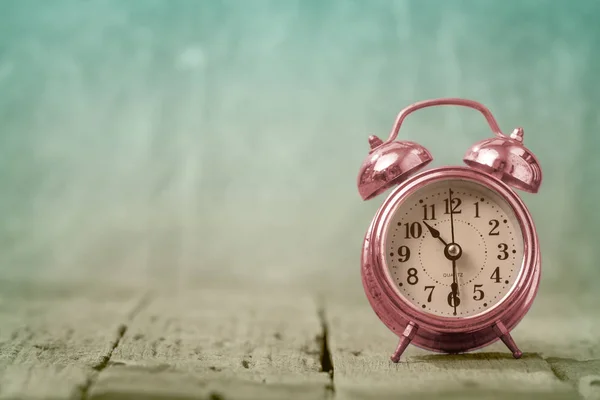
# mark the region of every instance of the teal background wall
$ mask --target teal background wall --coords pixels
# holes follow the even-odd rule
[[[600,213],[598,209],[600,64],[600,3],[592,0],[552,1],[425,0],[421,1],[284,0],[212,1],[193,0],[68,1],[1,0],[0,13],[0,273],[6,278],[37,276],[60,279],[89,275],[90,269],[101,279],[217,280],[226,277],[294,283],[316,279],[324,285],[358,284],[359,252],[363,234],[383,197],[362,203],[355,188],[357,170],[368,150],[368,134],[387,136],[397,112],[412,102],[433,97],[466,97],[486,103],[506,132],[523,125],[526,145],[539,156],[545,176],[540,194],[524,196],[538,225],[543,248],[545,288],[556,284],[593,288],[600,277],[599,256]],[[459,164],[467,147],[490,134],[484,119],[472,110],[440,107],[410,115],[400,136],[423,143],[436,157],[434,165]]]

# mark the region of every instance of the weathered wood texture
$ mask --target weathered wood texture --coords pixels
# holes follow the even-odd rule
[[[289,293],[270,291],[250,291],[241,289],[237,290],[208,289],[165,293],[159,294],[131,325],[127,334],[113,353],[109,366],[102,374],[90,394],[92,398],[148,398],[153,396],[162,398],[255,399],[289,399],[293,398],[322,399],[328,397],[331,387],[330,374],[322,368],[323,329],[314,300],[304,293]]]
[[[587,299],[543,293],[523,322],[512,333],[525,354],[521,360],[514,360],[502,344],[498,343],[469,355],[441,355],[410,347],[399,365],[388,360],[397,340],[379,321],[360,292],[331,290],[324,296],[312,289],[245,288],[241,285],[219,288],[165,288],[147,293],[139,289],[121,289],[91,285],[1,285],[0,310],[0,399],[383,399],[392,398],[455,399],[600,399],[600,317],[596,298]]]
[[[144,297],[136,291],[92,286],[56,286],[48,284],[22,284],[1,282],[0,287],[0,399],[28,399],[84,397],[88,388],[94,383],[99,371],[103,369],[127,328],[127,324],[139,309]]]

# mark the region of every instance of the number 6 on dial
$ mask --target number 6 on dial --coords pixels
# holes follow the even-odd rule
[[[541,185],[542,173],[537,159],[523,144],[523,129],[517,128],[509,136],[502,133],[490,111],[480,103],[462,99],[450,98],[429,100],[413,104],[399,113],[389,137],[385,142],[375,136],[369,137],[371,151],[359,171],[358,190],[363,200],[369,200],[397,185],[378,210],[366,234],[363,247],[361,275],[367,299],[383,323],[399,337],[399,343],[391,359],[397,363],[409,343],[429,350],[448,353],[460,353],[487,346],[500,338],[518,359],[522,354],[509,333],[528,311],[536,294],[540,278],[541,258],[536,230],[529,211],[514,189],[536,193]],[[422,146],[414,142],[396,140],[401,125],[407,115],[421,108],[441,105],[463,106],[477,110],[485,117],[493,133],[493,137],[480,141],[470,148],[463,159],[467,166],[446,166],[415,174],[432,160],[431,154]]]

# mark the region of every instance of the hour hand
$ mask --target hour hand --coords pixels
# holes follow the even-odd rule
[[[424,224],[428,229],[432,237],[438,239],[445,245],[447,245],[446,241],[445,240],[441,238],[440,233],[438,230],[428,224],[427,222],[423,221]]]

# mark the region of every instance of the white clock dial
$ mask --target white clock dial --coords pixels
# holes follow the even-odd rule
[[[500,302],[513,286],[522,267],[524,254],[523,235],[512,207],[500,195],[483,185],[467,179],[447,179],[430,183],[416,191],[397,207],[390,221],[385,242],[389,272],[394,283],[406,300],[425,312],[445,317],[468,317],[482,313]]]

